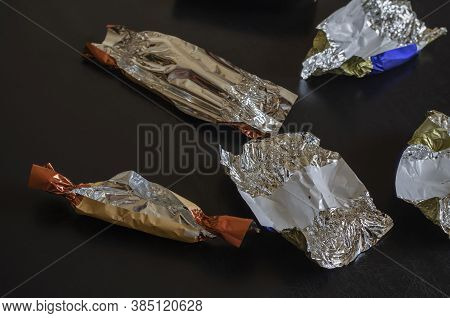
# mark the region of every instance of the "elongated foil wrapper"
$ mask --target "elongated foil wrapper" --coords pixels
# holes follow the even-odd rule
[[[427,28],[424,23],[417,18],[416,14],[412,9],[409,1],[401,0],[352,0],[349,4],[336,11],[317,26],[318,32],[313,44],[313,48],[309,51],[303,65],[301,75],[304,80],[313,75],[320,75],[326,73],[331,73],[349,75],[360,77],[370,74],[377,74],[395,67],[411,59],[428,44],[447,32],[446,28]]]
[[[243,133],[250,137],[258,137],[277,133],[298,96],[289,91],[268,81],[264,80],[237,67],[225,60],[199,47],[173,36],[151,31],[136,32],[121,26],[108,26],[106,37],[102,44],[88,43],[86,46],[91,55],[104,64],[118,69],[130,79],[149,89],[158,93],[170,100],[182,111],[194,117],[213,123],[226,123],[240,128]]]
[[[448,116],[442,113],[435,111],[430,111],[426,120],[415,132],[401,158],[397,172],[396,181],[396,191],[398,197],[416,206],[422,211],[425,216],[436,224],[450,237],[450,124]]]
[[[246,233],[252,224],[253,220],[227,216],[206,216],[199,207],[193,203],[162,186],[148,181],[134,171],[123,172],[106,181],[75,185],[68,179],[55,171],[51,165],[48,164],[44,166],[32,165],[29,181],[29,187],[46,191],[66,197],[72,204],[78,213],[162,237],[191,243],[213,238],[218,235],[234,246],[239,247]]]
[[[360,254],[378,242],[383,235],[394,225],[391,218],[377,210],[366,188],[338,153],[321,148],[319,139],[310,133],[292,133],[259,140],[253,140],[244,145],[243,152],[238,156],[222,150],[221,155],[221,162],[236,185],[241,195],[253,211],[262,226],[272,228],[283,235],[289,241],[306,252],[309,257],[323,267],[332,268],[347,265]]]

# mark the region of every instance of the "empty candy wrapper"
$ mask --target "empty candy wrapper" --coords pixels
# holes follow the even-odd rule
[[[90,55],[103,64],[119,70],[133,81],[161,95],[170,101],[182,111],[194,117],[213,123],[224,123],[238,128],[250,138],[276,134],[298,96],[284,88],[262,79],[237,67],[220,57],[197,46],[176,37],[152,31],[135,32],[123,26],[108,26],[106,38],[101,44],[95,43],[88,43],[86,47]]]
[[[396,179],[396,191],[398,197],[418,207],[426,217],[439,226],[450,237],[450,128],[448,115],[435,111],[430,111],[425,121],[415,132],[402,156],[398,167]]]
[[[389,216],[377,210],[366,188],[338,153],[321,148],[319,139],[310,133],[288,133],[260,140],[252,140],[245,144],[241,155],[234,155],[224,150],[221,153],[221,161],[229,175],[236,184],[239,192],[254,213],[261,225],[273,229],[299,248],[305,251],[309,257],[323,267],[328,268],[340,267],[349,263],[380,240],[393,226],[393,221]]]
[[[308,53],[303,63],[303,68],[301,74],[302,78],[306,79],[312,75],[316,76],[326,73],[331,73],[349,75],[360,77],[370,74],[377,74],[393,68],[411,59],[428,44],[447,32],[445,27],[431,29],[426,27],[424,23],[417,18],[416,14],[412,9],[409,1],[401,0],[352,0],[345,6],[336,11],[317,26],[318,32],[313,42],[313,47]]]
[[[229,216],[206,216],[199,207],[193,203],[162,186],[148,181],[136,172],[131,171],[123,172],[106,181],[91,183],[74,184],[68,179],[55,171],[51,165],[48,164],[44,166],[32,165],[29,181],[29,187],[46,191],[63,196],[69,200],[78,213],[162,237],[192,243],[214,238],[217,234],[234,246],[239,247],[247,231],[253,227],[253,220]]]

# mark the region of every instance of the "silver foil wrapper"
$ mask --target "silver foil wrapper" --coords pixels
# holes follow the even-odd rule
[[[394,225],[391,218],[377,210],[366,188],[338,153],[321,148],[319,139],[310,133],[292,133],[259,140],[253,140],[244,145],[241,155],[234,155],[224,150],[221,151],[221,161],[230,177],[236,184],[239,192],[255,214],[261,225],[274,229],[298,247],[304,250],[310,258],[324,268],[334,268],[349,264],[352,260],[378,242],[383,235]]]
[[[276,134],[298,96],[283,88],[238,68],[227,61],[195,45],[173,36],[151,31],[136,32],[121,26],[109,26],[106,37],[102,44],[92,43],[87,44],[87,48],[93,56],[103,63],[121,70],[127,77],[147,88],[160,94],[170,100],[182,111],[194,117],[213,123],[226,123],[238,127],[250,137]]]
[[[370,73],[371,69],[370,57],[391,50],[403,47],[414,43],[419,51],[429,43],[447,32],[446,28],[427,28],[424,23],[417,18],[416,13],[412,10],[410,2],[405,0],[352,0],[345,6],[336,11],[318,25],[317,29],[325,34],[326,41],[323,45],[323,49],[307,57],[303,63],[301,78],[306,79],[312,75],[318,75],[341,68],[343,64],[353,58],[357,58],[359,62],[365,61],[364,70],[356,70],[355,63],[345,67],[348,75],[355,75],[360,77]]]
[[[402,156],[397,170],[396,181],[396,191],[398,197],[416,206],[422,211],[425,216],[436,224],[450,237],[450,130],[449,119],[445,114],[435,111],[430,111],[426,120],[418,129],[410,141],[410,145],[405,150]]]

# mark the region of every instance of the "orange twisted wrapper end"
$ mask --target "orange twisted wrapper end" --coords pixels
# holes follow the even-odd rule
[[[81,185],[75,185],[67,178],[55,171],[51,164],[47,163],[46,165],[42,166],[33,164],[31,170],[28,182],[28,186],[33,189],[43,190],[54,194],[61,195],[65,197],[75,206],[81,202],[81,198],[76,195],[70,191],[80,186]]]
[[[197,223],[202,226],[207,230],[213,233],[222,237],[226,241],[232,245],[239,248],[246,234],[253,222],[253,220],[225,215],[223,216],[208,216],[204,214],[202,210],[198,209],[191,210],[191,211]]]
[[[89,54],[91,54],[96,60],[105,65],[112,67],[116,67],[117,65],[115,59],[105,52],[99,49],[92,44],[90,43],[86,43],[85,47]]]

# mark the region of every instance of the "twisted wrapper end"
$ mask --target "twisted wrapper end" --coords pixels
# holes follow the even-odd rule
[[[208,216],[204,214],[202,210],[198,209],[191,210],[196,222],[210,232],[222,237],[226,241],[230,244],[236,247],[240,247],[245,236],[247,232],[253,228],[254,220],[225,215],[223,216]]]
[[[70,191],[83,185],[84,184],[77,185],[73,184],[69,179],[55,171],[51,164],[49,163],[42,166],[34,164],[32,165],[30,173],[28,182],[28,186],[33,189],[41,190],[52,193],[57,195],[61,195],[68,199],[75,207],[80,203],[82,199],[77,195]]]
[[[115,59],[105,52],[99,49],[91,43],[86,43],[85,47],[87,52],[87,53],[84,54],[88,57],[92,57],[93,58],[102,64],[110,67],[114,68],[118,67]]]
[[[262,132],[244,123],[237,123],[223,122],[223,124],[239,129],[239,131],[249,138],[251,139],[264,138],[270,136],[270,135],[271,134]]]

